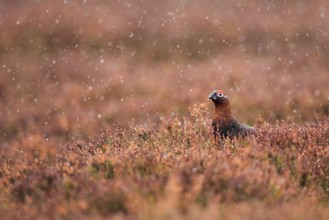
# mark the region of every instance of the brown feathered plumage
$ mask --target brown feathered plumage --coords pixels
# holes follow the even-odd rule
[[[207,97],[214,102],[215,106],[215,117],[212,122],[213,132],[215,139],[220,138],[225,139],[228,137],[231,139],[235,137],[239,138],[239,136],[243,138],[252,133],[256,130],[254,128],[244,124],[240,123],[233,117],[229,100],[224,91],[220,90],[215,90]]]

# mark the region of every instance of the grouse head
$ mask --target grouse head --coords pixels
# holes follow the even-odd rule
[[[228,98],[223,90],[214,90],[209,96],[208,98],[212,100],[216,106],[229,103],[229,99]]]

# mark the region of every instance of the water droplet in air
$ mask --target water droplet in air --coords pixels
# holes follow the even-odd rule
[[[315,96],[318,96],[322,93],[318,90],[315,90],[314,93]]]

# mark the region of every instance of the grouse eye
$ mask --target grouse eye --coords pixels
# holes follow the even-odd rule
[[[218,97],[223,97],[225,95],[222,93],[218,93],[218,95],[217,93]]]

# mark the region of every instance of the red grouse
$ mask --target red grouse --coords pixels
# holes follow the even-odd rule
[[[214,102],[215,106],[215,117],[212,122],[213,132],[215,139],[219,137],[223,139],[230,138],[230,139],[242,137],[243,138],[250,134],[256,130],[254,128],[244,124],[240,123],[233,117],[229,100],[224,91],[220,90],[215,90],[207,97]]]

